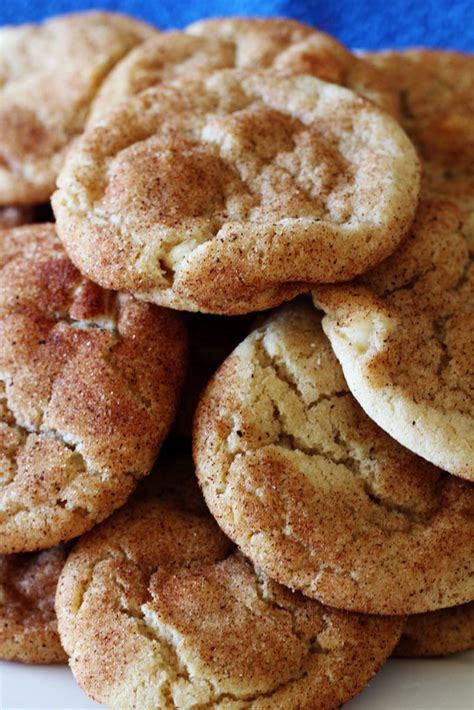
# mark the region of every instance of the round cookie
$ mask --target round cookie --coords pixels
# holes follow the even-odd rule
[[[41,24],[31,24],[0,28],[0,205],[33,203],[47,200],[54,189],[56,177],[70,143],[83,129],[91,102],[103,79],[114,65],[130,50],[145,39],[157,32],[150,26],[121,14],[102,12],[88,12],[56,17]]]
[[[324,607],[267,579],[236,551],[209,515],[182,509],[173,498],[149,498],[127,506],[81,540],[69,558],[59,581],[56,605],[61,639],[70,656],[70,665],[79,684],[92,698],[113,708],[138,707],[143,710],[200,707],[276,708],[335,708],[363,689],[397,642],[405,621],[397,617],[382,618],[353,615]]]
[[[61,645],[58,633],[54,604],[57,582],[68,553],[67,546],[59,546],[42,552],[7,555],[0,555],[0,659],[30,663],[67,663],[67,656]]]
[[[296,303],[279,311],[246,339],[222,365],[202,397],[194,420],[194,455],[197,473],[209,508],[224,531],[259,568],[279,582],[334,607],[376,614],[411,614],[459,604],[474,598],[474,487],[439,470],[399,446],[367,417],[349,392],[341,369],[320,326],[321,316],[310,305]]]
[[[393,654],[394,656],[409,657],[442,656],[468,650],[474,648],[474,601],[459,606],[409,617],[400,640]]]
[[[125,99],[149,88],[178,77],[189,77],[193,74],[215,71],[219,69],[249,67],[253,69],[271,67],[299,74],[309,74],[324,80],[345,86],[370,99],[398,117],[399,98],[386,88],[383,79],[375,67],[352,54],[335,39],[308,26],[291,20],[267,19],[234,19],[202,21],[188,27],[186,32],[165,32],[157,35],[135,49],[112,70],[100,88],[93,104],[88,124],[93,125],[113,107]]]
[[[291,19],[267,18],[230,18],[201,20],[188,26],[186,32],[198,37],[217,38],[233,45],[236,67],[272,67],[297,74],[309,74],[325,81],[345,86],[375,103],[380,107],[398,118],[400,111],[400,99],[386,83],[384,75],[373,64],[353,54],[335,38],[312,27]]]
[[[385,79],[386,89],[399,98],[401,111],[400,118],[403,126],[417,147],[429,172],[434,170],[436,164],[445,168],[444,178],[448,180],[461,172],[474,175],[474,56],[451,51],[439,50],[411,49],[404,51],[388,51],[363,54],[364,59],[375,67]]]
[[[318,288],[314,293],[315,300],[327,313],[323,327],[342,366],[347,383],[356,398],[375,422],[406,447],[447,471],[474,481],[474,283],[473,252],[464,230],[462,214],[454,203],[422,201],[410,237],[394,255],[352,285]]]
[[[474,120],[474,57],[453,52],[411,50],[407,52],[389,52],[366,56],[385,73],[387,86],[403,99],[402,123],[423,157],[423,198],[409,239],[397,252],[350,287],[318,289],[314,297],[328,314],[323,324],[341,364],[352,392],[370,416],[397,440],[426,459],[456,475],[474,480],[474,352],[472,336],[474,323]]]
[[[180,315],[135,301],[131,296],[107,292],[83,277],[68,259],[52,225],[34,225],[0,232],[0,552],[9,553],[43,549],[74,537],[95,525],[124,503],[142,477],[149,472],[172,422],[185,369],[186,339]]]
[[[416,208],[420,170],[412,144],[394,120],[349,90],[308,76],[293,76],[272,70],[224,70],[203,78],[181,79],[147,90],[125,102],[84,135],[69,155],[52,202],[60,235],[73,262],[89,277],[106,287],[131,292],[141,299],[175,308],[227,314],[235,314],[267,308],[309,288],[306,284],[348,279],[380,261],[397,247],[409,228]]]
[[[144,90],[176,78],[204,74],[234,66],[235,56],[234,46],[215,37],[194,37],[180,31],[171,31],[157,34],[136,48],[114,68],[102,85],[93,103],[87,126],[95,125],[113,108],[122,101],[138,94]]]
[[[371,53],[363,57],[383,75],[387,91],[391,91],[394,99],[398,98],[400,107],[400,121],[417,148],[423,160],[423,181],[422,192],[428,197],[443,201],[448,198],[456,203],[463,215],[463,230],[474,245],[474,56],[451,51],[411,49],[413,50]]]

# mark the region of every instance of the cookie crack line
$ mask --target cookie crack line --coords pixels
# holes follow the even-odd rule
[[[439,344],[441,351],[438,364],[432,369],[437,378],[436,384],[431,389],[423,391],[423,401],[435,403],[437,409],[445,413],[453,412],[439,399],[440,394],[447,388],[452,392],[456,392],[465,397],[470,398],[471,394],[469,382],[463,381],[462,385],[446,382],[445,372],[456,358],[451,354],[446,337],[446,329],[450,320],[456,317],[458,312],[452,310],[452,305],[448,308],[442,307],[433,312],[432,321],[432,326],[429,333],[424,334],[419,340],[420,344],[431,341]],[[469,272],[472,261],[468,261],[463,273],[454,286],[446,290],[446,296],[460,291],[469,278]],[[391,376],[392,380],[391,386],[405,391],[407,386]]]
[[[266,580],[261,578],[256,568],[255,590],[260,600],[274,609],[286,612],[291,616],[292,624],[292,632],[296,638],[306,645],[309,654],[325,654],[329,653],[329,649],[324,648],[321,644],[318,637],[323,633],[328,630],[329,626],[326,618],[322,612],[321,616],[323,621],[323,629],[315,636],[308,639],[298,630],[294,609],[289,605],[279,603],[265,594],[265,584]]]
[[[13,422],[14,428],[22,434],[22,439],[17,450],[25,446],[30,436],[47,437],[57,440],[76,458],[76,464],[70,476],[62,481],[63,485],[58,494],[56,505],[67,505],[69,513],[82,511],[90,516],[90,510],[79,504],[69,505],[62,497],[67,487],[83,474],[93,477],[101,477],[103,472],[91,465],[80,450],[82,445],[81,441],[73,441],[69,435],[57,428],[45,427],[43,423],[44,414],[49,405],[44,409],[38,412],[39,420],[37,426],[25,426],[19,423],[17,416],[8,399],[7,387],[5,390],[5,402]],[[21,514],[30,512],[39,506],[27,506],[16,501],[14,508],[2,514],[0,510],[0,518],[5,515],[11,518]],[[129,393],[146,408],[146,401],[150,409],[149,401],[142,398],[132,390],[127,379],[126,381],[129,387]],[[19,473],[17,457],[15,455],[15,471],[13,477],[5,485],[0,487],[6,489],[13,484]],[[139,471],[126,471],[121,475],[138,480],[141,476]],[[8,383],[9,378],[0,374],[0,380],[4,385]]]
[[[443,373],[449,366],[452,360],[452,356],[449,351],[449,348],[446,341],[446,330],[449,320],[455,315],[452,313],[438,317],[435,321],[432,339],[439,343],[442,352],[436,371],[437,376],[441,377]]]
[[[64,324],[81,330],[90,328],[104,331],[110,333],[110,341],[103,349],[100,355],[101,359],[108,363],[114,372],[120,375],[122,382],[126,385],[128,394],[147,411],[153,411],[151,400],[143,396],[135,389],[126,372],[120,365],[113,351],[114,347],[121,341],[117,318],[118,300],[116,294],[113,294],[112,309],[112,317],[105,319],[112,324],[111,328],[102,321],[77,320],[63,315],[50,313],[45,315],[59,324]],[[9,400],[7,384],[12,380],[11,376],[4,374],[0,374],[0,382],[4,384],[5,401],[10,415],[14,422],[13,426],[25,436],[22,446],[30,435],[47,436],[57,439],[73,454],[80,458],[80,464],[77,468],[76,475],[83,473],[100,477],[101,472],[90,464],[80,450],[82,444],[80,440],[74,441],[69,434],[57,428],[47,427],[43,424],[45,413],[51,404],[49,400],[44,409],[38,409],[38,421],[36,425],[25,426],[21,424]],[[60,373],[51,382],[51,393],[50,401],[53,395],[56,380]],[[139,476],[133,472],[127,472],[126,475]],[[72,479],[68,479],[67,484],[69,485]],[[26,506],[25,510],[29,510]]]
[[[205,703],[200,703],[195,707],[203,710],[215,707],[216,703],[228,700],[239,702],[252,702],[261,698],[270,698],[282,688],[289,686],[300,681],[308,675],[308,671],[303,668],[299,674],[285,682],[278,684],[269,691],[250,694],[237,694],[226,692],[219,692],[218,688],[210,680],[194,676],[180,656],[178,649],[170,633],[168,639],[164,634],[164,628],[158,629],[153,623],[153,618],[151,614],[147,616],[144,610],[145,603],[134,609],[123,598],[120,602],[120,612],[137,622],[136,631],[147,639],[158,643],[167,653],[166,661],[171,664],[176,677],[174,681],[167,678],[167,688],[162,690],[171,696],[173,684],[182,679],[192,684],[196,680],[207,685],[213,698]],[[79,615],[87,594],[93,582],[95,571],[104,562],[120,559],[136,567],[141,573],[145,569],[129,555],[120,544],[108,549],[106,553],[94,561],[87,578],[83,583],[79,602],[75,608],[75,618]],[[297,630],[294,615],[286,606],[277,604],[265,597],[263,593],[257,589],[257,580],[255,590],[259,599],[269,606],[287,612],[292,618],[292,630],[295,637],[306,645],[308,651],[307,656],[318,654],[325,655],[331,651],[322,648],[316,639],[305,640]],[[121,590],[126,594],[126,589],[114,570],[114,581]],[[162,565],[155,565],[146,570],[150,580],[154,573],[158,571]],[[251,612],[255,611],[245,605],[243,601],[231,594],[233,600],[243,605]],[[323,631],[329,627],[326,620]],[[198,558],[193,562],[201,562]],[[234,553],[232,549],[228,556]],[[75,648],[71,655],[74,656]],[[330,676],[325,673],[330,681]]]
[[[293,432],[288,430],[286,419],[280,410],[277,401],[268,393],[273,405],[275,417],[280,426],[280,434],[276,441],[265,446],[277,446],[285,450],[299,451],[310,457],[322,457],[336,465],[343,465],[351,472],[354,477],[362,482],[364,491],[371,502],[390,511],[402,514],[413,524],[426,524],[435,517],[440,508],[440,504],[431,511],[423,515],[415,512],[407,506],[400,505],[386,497],[381,498],[373,488],[371,484],[371,476],[363,472],[361,468],[361,462],[351,455],[347,443],[341,436],[340,432],[336,432],[334,438],[335,442],[346,447],[346,454],[340,457],[336,457],[327,449],[317,446],[305,447]],[[303,396],[294,379],[289,376],[287,367],[282,377],[282,369],[277,360],[266,349],[264,341],[260,338],[256,338],[255,342],[259,353],[261,366],[272,370],[280,381],[284,383],[303,400]],[[335,397],[352,396],[348,390],[342,390],[320,396],[311,406],[315,406],[321,401]],[[260,447],[260,449],[241,449],[235,453],[252,453],[267,447]],[[385,530],[384,526],[379,525],[380,529]]]
[[[86,472],[92,474],[97,474],[98,472],[91,468],[79,450],[80,443],[73,442],[62,432],[58,429],[54,428],[48,428],[43,426],[44,410],[39,410],[39,425],[35,426],[25,426],[19,423],[17,416],[9,400],[7,386],[4,390],[5,396],[4,401],[7,407],[9,414],[14,422],[13,426],[25,437],[20,445],[24,446],[30,435],[43,436],[53,438],[59,441],[73,454],[78,456],[81,470],[77,473]],[[10,378],[0,374],[0,381],[5,386],[8,382]]]
[[[283,359],[279,358],[275,354],[271,354],[266,347],[263,338],[256,334],[257,354],[262,355],[261,362],[263,367],[268,367],[274,371],[280,381],[286,383],[291,390],[304,402],[304,395],[299,386],[297,379],[293,377],[289,369],[286,365]],[[315,407],[324,401],[346,396],[350,394],[348,389],[336,390],[327,393],[321,392],[316,399],[311,400],[304,405],[309,409]]]

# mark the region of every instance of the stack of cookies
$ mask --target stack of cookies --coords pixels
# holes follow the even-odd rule
[[[334,709],[361,691],[390,655],[440,656],[474,647],[474,57],[447,51],[415,50],[354,55],[330,36],[291,20],[226,19],[201,21],[180,32],[163,32],[121,15],[93,11],[0,31],[0,657],[32,663],[69,662],[77,681],[92,698],[113,708],[144,710],[176,708]],[[51,199],[54,218],[40,207]]]

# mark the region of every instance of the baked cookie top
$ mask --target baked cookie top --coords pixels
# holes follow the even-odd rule
[[[364,58],[382,73],[387,91],[391,91],[394,98],[399,100],[401,123],[417,148],[423,162],[423,179],[422,193],[429,198],[444,201],[449,198],[461,209],[464,231],[474,243],[474,56],[451,51],[411,49],[406,51],[392,51],[366,54]]]
[[[294,76],[273,70],[241,70],[223,70],[208,77],[178,80],[145,91],[123,103],[83,135],[69,155],[52,199],[59,233],[73,262],[85,273],[104,286],[132,292],[140,298],[175,308],[232,314],[265,308],[308,288],[307,284],[347,279],[373,266],[394,250],[409,229],[418,200],[419,166],[412,144],[394,120],[351,91],[306,75]]]
[[[383,75],[372,63],[352,53],[342,44],[332,36],[313,27],[290,19],[266,18],[231,18],[201,20],[188,26],[186,32],[195,36],[210,38],[218,38],[233,45],[235,54],[235,67],[270,67],[299,74],[309,74],[325,81],[345,86],[369,99],[388,112],[398,117],[400,112],[400,100],[387,84]]]
[[[392,436],[413,451],[447,471],[474,481],[474,279],[473,257],[474,247],[465,231],[462,213],[454,203],[422,201],[409,238],[393,256],[349,286],[319,288],[314,293],[316,301],[328,313],[322,324],[342,367],[351,391],[370,416]]]
[[[122,101],[138,94],[142,91],[179,77],[188,78],[194,75],[208,74],[220,69],[231,68],[235,63],[235,50],[231,43],[223,41],[216,37],[195,37],[180,31],[159,32],[128,54],[110,73],[100,88],[94,100],[88,122],[89,126],[94,125],[113,108]]]
[[[227,707],[231,705],[243,708],[308,707],[335,708],[360,691],[385,659],[398,638],[404,623],[403,619],[352,615],[330,609],[272,582],[253,568],[224,536],[210,516],[182,509],[172,497],[149,498],[125,507],[104,524],[84,537],[70,555],[59,582],[56,604],[61,638],[70,656],[71,669],[82,688],[96,700],[114,708],[127,707],[153,708]]]
[[[30,24],[0,28],[0,204],[28,204],[47,200],[53,191],[57,174],[71,141],[82,132],[91,102],[103,79],[114,65],[132,48],[156,32],[153,28],[124,15],[104,12],[88,12],[56,17],[41,24]]]
[[[363,54],[364,59],[378,69],[385,80],[386,89],[400,98],[400,118],[403,126],[417,147],[428,170],[434,170],[436,164],[446,169],[445,177],[455,177],[457,173],[464,172],[474,176],[474,55],[442,50],[411,49],[404,51],[388,51]]]
[[[408,617],[402,636],[393,654],[396,656],[407,657],[442,656],[464,651],[474,648],[474,601],[458,606]]]
[[[117,103],[146,89],[181,76],[189,78],[193,74],[228,68],[275,68],[298,74],[309,74],[324,80],[345,86],[370,99],[392,114],[399,116],[399,98],[385,86],[384,78],[373,65],[353,55],[334,38],[311,27],[292,20],[274,19],[232,19],[206,20],[190,25],[185,32],[166,32],[158,34],[135,49],[112,70],[98,91],[90,114],[89,125],[95,123]]]
[[[282,309],[248,337],[220,367],[201,399],[194,421],[194,455],[197,472],[207,503],[222,528],[258,567],[281,583],[332,606],[366,613],[391,614],[415,613],[470,601],[474,593],[474,486],[442,472],[398,445],[369,419],[351,395],[341,369],[320,326],[320,315],[308,304],[295,304]]]
[[[0,555],[0,658],[4,660],[13,660],[28,663],[66,663],[67,657],[60,643],[54,606],[56,588],[59,576],[67,556],[67,547],[63,545],[37,553],[30,553],[7,555]]]
[[[33,225],[0,233],[0,551],[12,553],[46,548],[83,533],[125,502],[139,479],[149,472],[173,418],[184,373],[186,344],[184,328],[179,314],[138,302],[129,296],[107,292],[83,277],[68,259],[52,225]]]

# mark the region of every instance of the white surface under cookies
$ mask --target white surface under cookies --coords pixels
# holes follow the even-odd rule
[[[471,710],[474,706],[474,650],[446,658],[426,659],[393,659],[386,664],[364,692],[344,706],[349,710]],[[64,666],[26,666],[14,663],[0,662],[0,710],[86,710],[102,707],[87,698],[77,685],[69,669]]]

